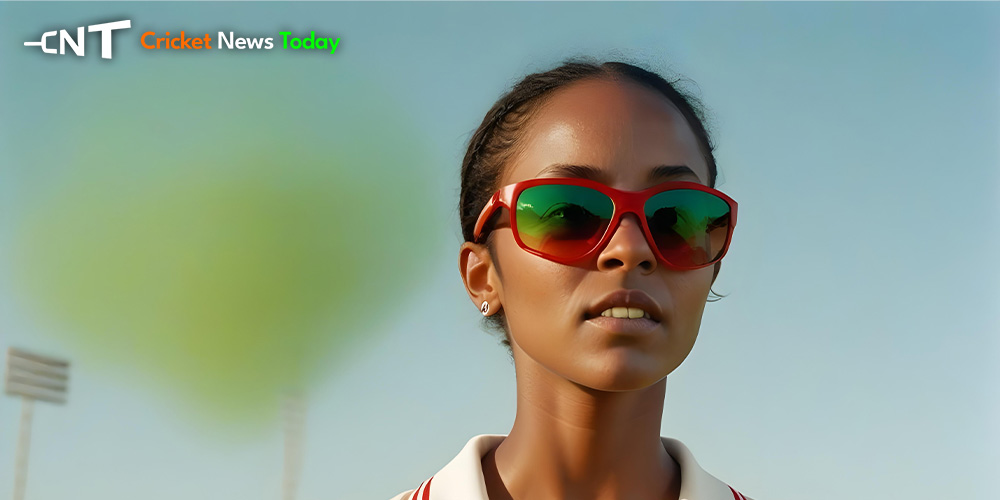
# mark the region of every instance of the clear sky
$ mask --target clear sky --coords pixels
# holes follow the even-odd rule
[[[73,360],[68,405],[36,405],[26,498],[34,500],[278,499],[282,467],[282,433],[275,403],[240,384],[264,387],[289,373],[304,387],[307,410],[299,499],[389,498],[437,472],[475,434],[509,432],[515,410],[513,369],[502,346],[483,330],[458,274],[458,169],[467,139],[494,100],[519,77],[573,56],[623,57],[690,78],[710,111],[722,189],[739,202],[739,225],[714,289],[727,297],[706,307],[698,342],[686,362],[670,376],[661,433],[686,442],[704,468],[756,499],[987,498],[1000,472],[1000,105],[1000,3],[458,3],[142,4],[114,3],[0,3],[0,349],[14,346]],[[137,44],[142,31],[230,32],[281,39],[277,32],[332,34],[342,39],[335,55],[295,51],[148,51]],[[378,195],[415,200],[377,224],[345,226],[318,238],[313,225],[266,224],[241,208],[300,206],[352,214],[323,195],[334,184],[357,211]],[[22,45],[46,31],[130,18],[134,27],[115,39],[114,58],[52,56]],[[211,248],[243,259],[228,267],[229,257],[197,272],[159,270],[159,263],[213,239],[212,219],[232,205],[248,229]],[[288,299],[268,320],[285,321],[302,303],[316,298],[288,330],[258,328],[257,308],[221,300],[256,286]],[[0,495],[10,492],[19,401],[0,396]],[[227,329],[184,324],[170,308],[149,309],[122,282],[161,292],[179,308],[205,304],[203,319],[218,314]],[[204,231],[174,248],[166,228],[179,221]],[[251,266],[297,271],[297,280],[276,272],[250,282],[232,278]],[[317,248],[332,248],[336,259],[296,247],[306,233]],[[93,221],[124,214],[135,216],[129,229]],[[205,202],[232,195],[233,205]]]

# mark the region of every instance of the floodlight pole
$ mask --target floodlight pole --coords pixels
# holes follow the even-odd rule
[[[23,500],[25,495],[32,418],[34,402],[38,400],[59,404],[65,404],[67,390],[69,361],[39,355],[13,348],[8,348],[4,376],[4,392],[9,395],[21,397],[21,414],[15,455],[13,500]]]
[[[282,500],[295,500],[301,473],[305,411],[304,396],[300,393],[285,394],[283,409],[284,431],[284,455],[282,489]]]
[[[16,452],[14,482],[14,500],[23,500],[25,492],[28,461],[28,452],[30,444],[31,423],[33,412],[33,407],[34,399],[22,396],[21,399],[21,410],[20,421]]]

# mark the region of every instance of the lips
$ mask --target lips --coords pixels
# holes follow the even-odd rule
[[[615,307],[628,307],[639,308],[647,312],[652,320],[658,322],[662,321],[662,311],[658,303],[641,290],[633,289],[622,289],[611,293],[603,297],[589,307],[585,313],[585,319],[589,319],[601,316],[601,313],[607,309]]]

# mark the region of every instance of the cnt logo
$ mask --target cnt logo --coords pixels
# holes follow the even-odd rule
[[[78,56],[84,56],[86,43],[85,28],[87,32],[100,32],[101,55],[102,59],[112,59],[112,31],[131,28],[131,20],[118,21],[91,25],[84,27],[77,27],[75,37],[66,29],[44,32],[39,41],[24,42],[24,46],[37,46],[46,54],[65,54],[67,46]],[[48,39],[58,37],[58,50],[52,46],[55,44]]]

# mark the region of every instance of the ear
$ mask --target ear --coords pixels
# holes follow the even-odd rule
[[[490,302],[489,312],[490,315],[499,310],[501,305],[502,287],[492,259],[486,246],[470,242],[465,242],[461,245],[459,260],[459,270],[470,298],[478,310],[484,301]]]
[[[714,281],[715,281],[720,271],[721,267],[721,262],[723,261],[719,260],[721,261],[716,262],[714,266],[714,271],[712,281],[712,285],[714,285]]]

